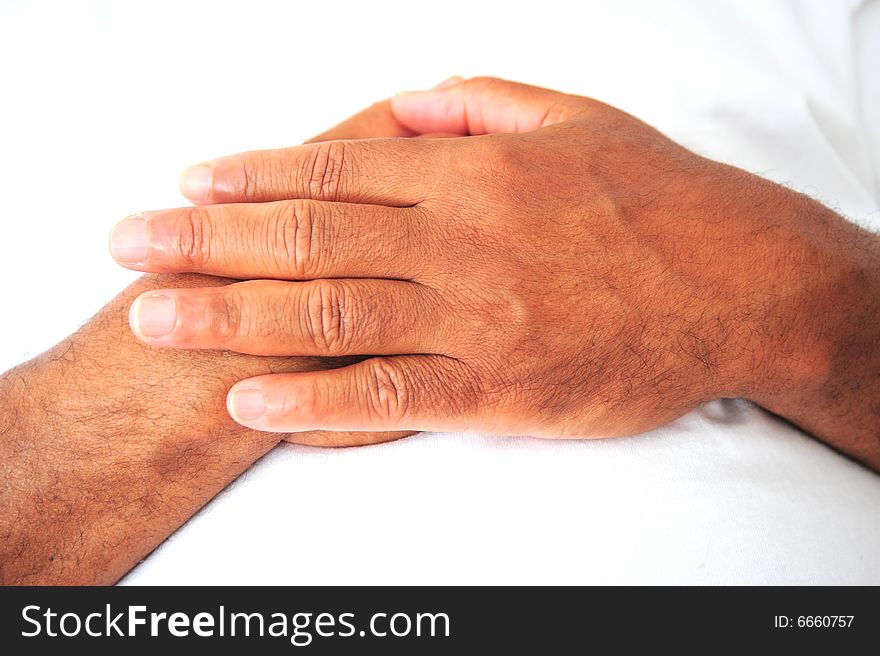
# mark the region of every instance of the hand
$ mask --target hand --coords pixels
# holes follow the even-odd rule
[[[0,583],[113,583],[248,466],[285,437],[306,445],[349,446],[393,440],[412,432],[378,433],[319,432],[271,435],[245,429],[230,420],[223,403],[228,386],[242,377],[259,373],[338,367],[356,359],[258,358],[226,353],[189,353],[150,350],[131,336],[127,319],[131,299],[150,288],[185,286],[215,287],[226,281],[200,276],[144,277],[125,291],[75,334],[41,356],[0,375],[0,476],[6,485],[0,486]],[[393,118],[388,100],[367,109],[314,140],[376,136],[405,136],[412,133]]]
[[[113,583],[284,436],[248,430],[231,421],[224,407],[225,392],[236,379],[257,374],[339,366],[335,363],[307,358],[258,358],[228,353],[203,353],[151,350],[132,337],[126,314],[133,298],[151,288],[198,285],[207,288],[225,281],[198,276],[147,276],[133,284],[80,330],[48,352],[0,376],[0,538],[0,584]],[[330,446],[373,443],[395,437],[387,434],[301,433],[302,443]]]
[[[327,131],[305,142],[310,143],[343,139],[360,139],[386,137],[445,136],[441,134],[419,134],[400,123],[392,113],[390,100],[383,100],[372,105]],[[286,434],[285,439],[290,442],[295,443],[328,446],[354,446],[377,443],[412,435],[415,431],[401,431],[381,433],[347,432],[337,431],[331,434],[327,433]],[[204,167],[194,167],[181,176],[181,191],[195,203],[202,203],[211,200],[211,193],[206,193]],[[130,246],[127,251],[115,249],[115,255],[130,256],[132,251]],[[461,79],[456,76],[440,84],[438,88]],[[322,365],[327,368],[339,366],[339,362],[326,362]],[[217,176],[218,187],[222,182],[222,175]],[[238,180],[247,186],[247,177]]]
[[[833,371],[865,361],[870,389],[877,389],[878,353],[839,359],[869,337],[829,321],[856,299],[876,326],[878,241],[815,202],[742,171],[696,156],[630,115],[593,100],[491,79],[476,79],[393,100],[396,119],[414,131],[484,135],[437,141],[398,139],[330,142],[277,151],[247,153],[211,162],[207,200],[235,204],[146,213],[125,223],[125,230],[140,230],[144,250],[122,264],[144,271],[198,271],[240,278],[272,278],[210,290],[171,290],[140,297],[132,310],[132,326],[141,339],[155,346],[224,349],[257,354],[333,355],[370,354],[377,356],[333,371],[255,377],[235,385],[227,401],[231,414],[244,425],[263,430],[467,430],[552,437],[604,437],[641,432],[670,421],[704,401],[721,397],[750,397],[865,461],[878,463],[878,421],[863,413],[839,420],[860,398],[835,396]],[[845,412],[823,414],[803,408],[831,399]],[[840,280],[866,280],[857,299]]]

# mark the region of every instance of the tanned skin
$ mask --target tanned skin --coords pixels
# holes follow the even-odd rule
[[[147,344],[174,348],[215,348],[274,355],[375,355],[365,361],[330,371],[254,377],[236,384],[227,400],[231,412],[242,424],[261,430],[464,430],[555,438],[592,438],[635,434],[663,425],[707,401],[727,397],[748,398],[868,466],[880,469],[880,240],[813,200],[767,180],[690,152],[642,121],[596,100],[490,78],[476,78],[392,99],[395,118],[414,131],[470,135],[440,140],[396,139],[337,141],[235,155],[200,165],[189,188],[198,208],[148,212],[126,223],[146,238],[142,259],[125,265],[141,271],[193,271],[253,279],[221,290],[171,290],[140,298],[132,327]],[[165,333],[143,323],[158,296],[177,320]]]
[[[230,353],[158,350],[147,347],[133,337],[127,321],[131,300],[147,289],[197,285],[208,286],[229,282],[202,276],[146,276],[128,288],[72,336],[44,354],[5,373],[0,381],[0,582],[8,584],[109,584],[116,581],[214,496],[286,436],[249,430],[231,421],[224,405],[225,393],[238,378],[254,374],[336,366],[342,363],[303,358],[261,358]],[[325,446],[347,446],[397,438],[403,434],[296,434],[297,442]]]
[[[211,161],[210,189],[184,183],[199,208],[151,212],[128,221],[127,236],[146,226],[147,245],[115,240],[117,258],[132,269],[162,273],[196,272],[252,281],[242,282],[194,277],[145,278],[132,287],[76,334],[48,353],[7,373],[0,381],[0,581],[25,583],[108,583],[116,580],[235,477],[283,438],[340,446],[386,440],[414,430],[459,429],[550,437],[609,437],[653,429],[714,398],[749,398],[848,455],[880,471],[880,240],[812,200],[745,172],[695,155],[636,119],[598,101],[486,78],[454,82],[427,94],[401,97],[368,110],[378,122],[355,117],[331,142]],[[162,317],[148,315],[144,298],[172,299],[175,319],[168,334],[156,335]],[[459,138],[427,141],[400,138],[431,133],[459,134]],[[374,123],[388,139],[337,141],[368,136]],[[137,262],[117,257],[150,247]]]
[[[125,290],[77,332],[49,351],[0,376],[0,584],[113,584],[236,477],[283,439],[317,446],[353,446],[400,438],[411,432],[266,434],[243,428],[230,419],[223,401],[229,387],[243,376],[280,371],[295,371],[340,366],[356,359],[262,358],[231,353],[164,351],[146,346],[132,335],[128,320],[132,300],[149,289],[225,285],[231,281],[198,275],[145,276]],[[394,120],[387,101],[376,104],[312,140],[382,136],[410,137],[413,133]]]

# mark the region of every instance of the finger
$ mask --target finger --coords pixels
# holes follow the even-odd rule
[[[397,430],[459,430],[479,428],[482,424],[475,418],[478,396],[473,376],[461,361],[437,355],[411,355],[395,357],[376,357],[345,367],[328,371],[259,376],[236,383],[227,395],[227,409],[238,423],[258,430],[280,432],[296,432],[310,430],[382,431]]]
[[[263,202],[290,199],[305,199],[405,206],[416,204],[422,200],[433,169],[445,164],[437,158],[443,153],[450,154],[445,140],[427,140],[400,138],[321,142],[284,149],[247,152],[210,161],[188,169],[181,176],[181,192],[194,203]]]
[[[135,270],[160,273],[183,272],[208,273],[243,279],[268,278],[299,280],[319,278],[347,278],[366,277],[410,279],[422,270],[432,224],[422,220],[419,209],[296,200],[266,203],[213,205],[148,212],[126,218],[114,227],[110,239],[111,254],[122,265]]]
[[[338,448],[373,445],[393,441],[416,434],[415,431],[378,432],[350,431],[314,431],[312,432],[292,433],[285,436],[284,441],[294,444],[308,446]]]
[[[312,138],[304,143],[315,143],[327,141],[382,138],[409,137],[417,136],[414,132],[399,122],[392,112],[390,100],[384,100],[374,104],[332,128]],[[200,175],[207,180],[204,169],[196,169],[194,183],[187,182],[187,188],[193,188],[192,193],[201,193],[201,184],[198,179]],[[450,133],[444,134],[418,135],[433,138],[459,135]],[[455,76],[438,85],[450,84],[461,80],[460,76]],[[247,201],[247,198],[230,198],[225,202],[234,202]]]
[[[550,90],[494,78],[478,77],[435,89],[401,94],[390,100],[395,117],[404,125],[417,133],[438,132],[450,132],[462,135],[473,135],[504,132],[509,133],[526,132],[569,119],[588,108],[595,101]]]
[[[392,112],[390,98],[376,103],[332,128],[307,141],[307,143],[347,139],[361,139],[387,137],[409,137],[418,136],[414,132],[399,122]],[[462,81],[462,77],[455,75],[440,83],[436,88],[441,88]],[[435,138],[440,135],[430,135]]]
[[[434,293],[422,285],[396,280],[323,280],[307,282],[286,282],[260,280],[208,288],[156,290],[142,295],[135,300],[130,311],[130,325],[136,336],[154,346],[190,349],[221,349],[256,355],[333,356],[368,354],[425,353],[442,348],[444,320]]]
[[[373,105],[326,131],[307,141],[309,143],[347,139],[359,139],[389,137],[413,137],[415,133],[399,122],[391,110],[390,100],[384,100]]]

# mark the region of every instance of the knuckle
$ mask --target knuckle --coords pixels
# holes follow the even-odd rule
[[[484,150],[483,163],[491,175],[503,174],[507,176],[522,164],[521,153],[516,140],[508,135],[490,135],[484,139],[482,146]]]
[[[470,158],[468,176],[480,188],[481,202],[490,204],[499,210],[491,215],[504,221],[503,225],[489,220],[486,225],[494,223],[496,228],[502,225],[510,226],[509,216],[522,216],[524,207],[534,206],[536,198],[542,198],[548,193],[547,180],[539,163],[529,161],[529,156],[522,147],[521,141],[516,136],[506,135],[491,135],[474,144],[477,150]]]
[[[247,332],[244,319],[243,306],[243,298],[240,292],[230,285],[214,297],[214,302],[211,311],[211,318],[209,329],[214,342],[232,348],[241,344]]]
[[[368,410],[373,418],[380,421],[397,421],[406,417],[411,401],[410,386],[400,366],[390,359],[384,358],[373,358],[367,370],[367,379],[365,387]]]
[[[518,146],[518,139],[515,135],[487,135],[471,138],[466,149],[448,164],[454,180],[471,180],[473,185],[484,193],[488,190],[507,187],[509,182],[514,181],[521,185],[525,180],[515,180],[522,166],[522,155]]]
[[[306,325],[306,333],[319,353],[330,355],[343,355],[347,350],[350,335],[348,313],[351,302],[351,295],[346,285],[334,282],[325,282],[316,286],[308,292],[306,299],[306,310],[304,314]]]
[[[282,269],[291,271],[292,275],[297,278],[317,277],[320,272],[321,254],[324,250],[328,226],[323,214],[315,202],[298,200],[287,204],[278,211],[274,220],[274,228],[270,233],[275,243],[270,249],[283,264]]]
[[[345,190],[344,185],[350,164],[348,160],[350,145],[343,141],[331,141],[317,144],[313,149],[310,157],[306,158],[307,169],[303,177],[307,186],[306,190],[310,198],[318,200],[334,200],[341,197]]]
[[[206,208],[199,206],[190,208],[181,224],[178,243],[180,258],[189,270],[195,271],[204,268],[211,260],[212,233],[211,228],[211,221]]]
[[[465,80],[464,84],[469,86],[476,90],[490,90],[499,86],[503,81],[499,78],[488,76],[477,76],[466,80]]]
[[[263,156],[256,156],[244,158],[241,163],[241,169],[239,177],[239,192],[238,196],[245,202],[253,202],[258,199],[259,181],[261,172],[267,169]]]

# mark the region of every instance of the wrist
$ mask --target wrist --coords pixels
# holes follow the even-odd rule
[[[755,360],[749,368],[753,371],[752,399],[770,407],[828,395],[828,386],[838,380],[841,368],[854,367],[871,349],[863,349],[865,340],[875,340],[878,317],[878,254],[871,236],[811,199],[783,190],[789,197],[783,209],[792,220],[785,220],[777,238],[767,259],[777,265],[764,272],[764,279],[755,292],[757,298],[763,299],[763,312],[755,314],[748,330],[757,337]]]
[[[754,233],[752,248],[763,265],[752,262],[742,285],[747,292],[736,307],[742,321],[735,363],[738,394],[783,417],[832,446],[876,467],[880,452],[880,408],[871,408],[880,395],[880,240],[810,198],[774,185],[756,217],[763,228]]]
[[[76,334],[43,355],[8,372],[0,381],[0,415],[5,420],[0,435],[0,470],[10,485],[0,492],[0,543],[0,581],[22,583],[112,583],[284,436],[241,429],[225,411],[225,391],[240,378],[266,370],[267,365],[255,358],[237,358],[221,353],[158,351],[141,345],[130,334],[126,318],[129,300],[150,281],[145,280],[120,297]]]
[[[700,243],[690,274],[703,301],[698,305],[702,340],[713,357],[705,398],[744,398],[761,403],[769,397],[808,390],[826,375],[832,348],[825,333],[816,330],[815,319],[829,320],[826,307],[836,264],[827,233],[840,217],[808,198],[746,172],[712,162],[708,174],[690,187],[700,191],[687,205],[703,209],[693,229],[699,229]]]

